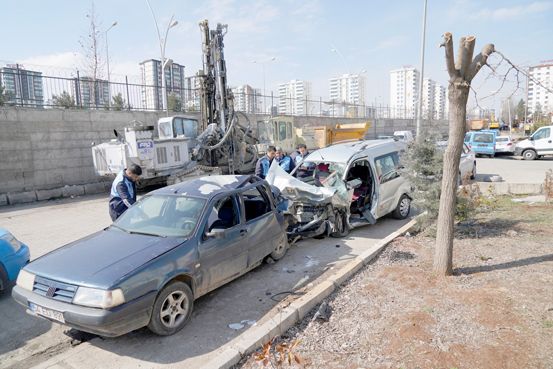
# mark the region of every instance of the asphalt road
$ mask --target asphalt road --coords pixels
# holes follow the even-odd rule
[[[483,181],[493,175],[500,175],[505,182],[514,183],[544,183],[546,170],[553,169],[553,157],[549,156],[538,160],[529,161],[523,160],[519,157],[504,155],[499,155],[494,158],[477,158],[477,172],[476,181]]]
[[[72,348],[69,337],[64,333],[68,328],[27,314],[6,294],[0,297],[0,368],[27,368],[35,366],[46,368],[151,368],[164,367],[201,368],[204,362],[217,353],[218,348],[246,331],[248,325],[239,330],[230,329],[228,325],[246,320],[261,322],[266,314],[276,305],[278,300],[288,295],[279,293],[311,288],[336,266],[353,258],[403,225],[407,222],[384,218],[378,221],[377,225],[356,229],[345,239],[303,240],[292,247],[284,258],[275,264],[262,266],[229,284],[197,300],[191,322],[181,331],[172,337],[157,337],[144,328],[119,338],[103,339],[98,337]],[[29,245],[33,259],[55,248],[105,227],[110,224],[106,196],[95,196],[16,207],[8,207],[0,209],[0,226],[7,228],[18,238]]]

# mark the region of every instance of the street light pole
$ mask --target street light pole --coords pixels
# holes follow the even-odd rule
[[[265,69],[265,65],[268,63],[276,60],[276,57],[272,57],[268,60],[263,62],[255,60],[251,62],[255,64],[259,64],[262,66],[263,82],[263,110],[265,114],[266,112],[266,86]]]
[[[166,110],[166,115],[168,116],[167,96],[165,76],[165,69],[166,65],[170,65],[173,61],[165,60],[165,50],[168,33],[170,29],[178,24],[178,21],[174,20],[174,15],[172,15],[167,27],[165,34],[165,38],[162,38],[160,33],[158,24],[156,19],[155,14],[150,4],[149,0],[145,0],[152,14],[156,28],[160,45],[160,50],[161,58],[160,62],[161,68],[161,82],[162,104],[162,110]]]
[[[105,31],[106,49],[106,56],[107,70],[107,74],[108,86],[110,83],[110,76],[109,57],[108,38],[108,32],[114,27],[118,24],[117,21],[114,21],[112,25]]]
[[[421,131],[422,109],[423,79],[424,81],[424,65],[425,43],[426,27],[427,5],[427,0],[424,0],[424,4],[423,23],[422,32],[421,55],[421,63],[420,82],[419,89],[418,104],[416,122],[416,135],[418,141]]]

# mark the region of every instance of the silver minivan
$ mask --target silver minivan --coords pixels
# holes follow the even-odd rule
[[[279,189],[282,197],[289,201],[283,208],[290,218],[288,232],[290,236],[311,237],[325,233],[338,237],[344,236],[353,228],[367,224],[374,224],[378,218],[391,214],[396,218],[403,219],[409,215],[411,204],[411,185],[401,174],[400,153],[406,149],[405,143],[392,140],[369,140],[336,144],[310,153],[304,161],[300,163],[289,176],[277,166],[272,166],[267,177],[268,182]]]

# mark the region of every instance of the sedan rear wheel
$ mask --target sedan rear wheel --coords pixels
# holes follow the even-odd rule
[[[283,234],[279,239],[277,242],[277,245],[274,250],[270,255],[270,259],[271,258],[275,261],[282,259],[286,253],[287,250],[289,246],[287,234]]]
[[[164,336],[171,335],[181,330],[190,318],[193,308],[193,295],[189,286],[185,282],[176,281],[167,285],[159,294],[154,304],[151,318],[148,327],[153,333]]]

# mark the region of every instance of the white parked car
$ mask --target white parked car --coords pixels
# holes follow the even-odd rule
[[[461,184],[465,181],[469,179],[473,180],[476,176],[476,155],[469,147],[465,142],[462,150],[459,167],[459,174],[458,183]],[[445,150],[447,146],[448,142],[446,141],[440,141],[436,143],[439,149]]]
[[[520,155],[526,160],[533,160],[546,155],[553,155],[553,125],[541,127],[537,130],[528,138],[517,143],[515,150],[516,155]]]
[[[414,141],[414,137],[412,132],[410,131],[395,131],[393,135],[396,140],[401,141],[408,143]]]
[[[511,136],[499,136],[497,137],[496,138],[496,147],[495,151],[497,155],[497,153],[501,153],[514,154],[515,149],[515,145],[512,140]]]

